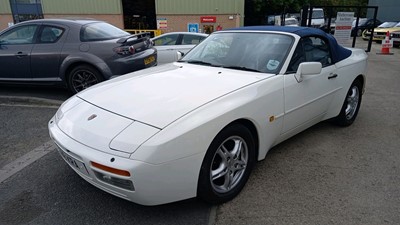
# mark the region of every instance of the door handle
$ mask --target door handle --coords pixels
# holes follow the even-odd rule
[[[331,74],[333,73],[329,74],[328,79],[332,79],[337,77],[339,75],[335,74]]]
[[[19,58],[24,57],[29,55],[27,53],[19,52],[14,55],[17,56],[17,58]]]

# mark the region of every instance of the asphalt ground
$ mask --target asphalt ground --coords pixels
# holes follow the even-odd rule
[[[51,142],[48,134],[47,123],[54,114],[61,102],[52,100],[48,101],[35,97],[25,97],[23,101],[20,97],[0,96],[0,103],[1,145],[0,154],[0,225],[9,225],[32,224],[42,225],[67,224],[142,224],[155,225],[159,224],[184,225],[189,224],[208,225],[211,206],[195,199],[191,199],[174,203],[153,207],[145,207],[113,196],[89,184],[76,174],[62,159]]]
[[[381,50],[379,45],[374,44],[369,59],[367,88],[357,120],[353,125],[347,128],[336,127],[326,122],[321,123],[282,143],[271,150],[264,161],[257,163],[248,183],[239,196],[232,201],[217,207],[212,207],[195,199],[154,207],[144,207],[112,196],[90,185],[73,172],[61,159],[53,146],[49,145],[47,122],[54,113],[59,103],[71,96],[66,90],[47,88],[25,88],[9,86],[0,86],[0,148],[0,179],[5,167],[11,165],[20,168],[11,176],[0,183],[0,224],[400,224],[400,152],[400,121],[399,104],[400,91],[399,70],[400,49],[392,49],[395,55],[384,56],[375,54]],[[51,99],[42,102],[42,98]]]

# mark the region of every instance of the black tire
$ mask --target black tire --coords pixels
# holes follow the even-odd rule
[[[198,197],[207,202],[214,204],[219,204],[229,201],[239,194],[246,183],[249,177],[256,160],[254,139],[248,128],[240,124],[233,124],[223,129],[214,139],[208,149],[202,164],[200,172],[197,193]],[[235,147],[238,147],[239,150],[234,154]],[[212,173],[214,172],[215,176],[214,179]]]
[[[91,66],[87,65],[80,65],[73,68],[68,75],[67,79],[68,85],[69,90],[73,93],[75,94],[98,83],[99,83],[104,80],[104,79],[98,70]]]
[[[355,80],[350,87],[347,93],[343,104],[340,113],[337,117],[334,118],[334,121],[337,125],[342,126],[348,126],[352,124],[356,118],[361,104],[362,98],[362,85],[360,81],[361,80]]]
[[[363,30],[359,29],[358,31],[357,29],[357,37],[360,37],[362,34]]]

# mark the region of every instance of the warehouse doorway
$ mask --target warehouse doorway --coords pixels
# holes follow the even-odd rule
[[[124,25],[125,29],[137,29],[142,30],[157,29],[156,22],[156,18],[155,1],[141,0],[122,0],[123,13],[124,21]]]

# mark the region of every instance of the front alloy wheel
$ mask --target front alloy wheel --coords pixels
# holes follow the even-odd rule
[[[215,204],[226,202],[234,198],[241,191],[248,179],[253,166],[256,160],[254,139],[249,129],[245,126],[241,124],[232,124],[222,130],[214,139],[208,149],[203,161],[200,172],[197,192],[199,197],[205,201]]]
[[[236,186],[242,178],[248,163],[248,148],[246,143],[241,137],[235,136],[231,136],[220,145],[215,154],[211,164],[210,173],[210,181],[213,188],[216,192],[220,193],[224,193],[228,192]]]

